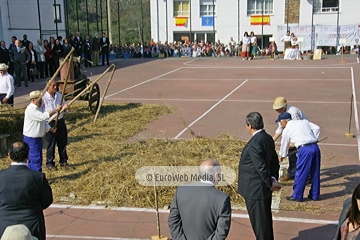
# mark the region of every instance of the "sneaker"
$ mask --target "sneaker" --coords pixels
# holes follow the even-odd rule
[[[360,58],[357,58],[357,63],[360,63]]]

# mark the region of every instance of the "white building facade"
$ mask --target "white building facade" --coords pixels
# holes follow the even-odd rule
[[[280,48],[281,46],[280,37],[285,34],[287,29],[296,32],[298,37],[304,38],[304,48],[309,48],[321,45],[320,42],[324,45],[325,41],[334,29],[336,34],[337,26],[352,26],[350,35],[356,35],[348,44],[352,44],[359,35],[358,25],[360,24],[360,18],[358,17],[360,10],[360,0],[151,0],[151,36],[154,41],[169,42],[183,40],[187,38],[192,41],[197,40],[203,40],[211,42],[219,40],[224,43],[228,43],[231,36],[237,42],[241,41],[243,35],[246,30],[249,34],[252,30],[261,42],[262,36],[264,36],[264,46],[267,46],[270,37],[274,37]],[[183,17],[187,18],[185,26],[176,26],[176,17]],[[212,21],[207,27],[203,22],[203,17],[209,17]],[[316,32],[321,30],[328,31],[321,34]],[[334,41],[327,41],[326,44],[332,45]],[[308,39],[312,39],[314,46],[310,46],[312,42]],[[343,37],[341,33],[339,38]]]
[[[25,33],[28,37],[28,40],[35,43],[38,38],[47,39],[51,36],[55,37],[60,36],[65,36],[66,34],[65,28],[66,24],[65,19],[64,4],[64,0],[0,0],[0,41],[5,41],[7,47],[11,42],[12,36],[16,36],[19,40],[22,40]]]

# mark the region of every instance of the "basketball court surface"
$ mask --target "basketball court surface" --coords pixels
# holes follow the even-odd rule
[[[318,61],[292,61],[261,59],[250,61],[244,61],[240,58],[195,58],[143,59],[117,59],[113,62],[117,67],[113,82],[104,101],[122,103],[135,102],[165,105],[169,104],[175,108],[185,121],[186,125],[173,113],[165,116],[149,124],[147,129],[135,136],[133,140],[148,138],[188,139],[193,138],[188,127],[198,136],[209,137],[217,137],[223,133],[228,133],[244,140],[249,140],[250,136],[245,127],[245,116],[250,112],[256,111],[262,114],[267,132],[272,136],[277,126],[276,121],[278,114],[271,108],[275,97],[282,96],[288,100],[288,104],[300,108],[310,120],[321,127],[321,137],[329,137],[319,144],[322,153],[321,172],[321,190],[320,201],[291,202],[279,197],[274,197],[273,208],[275,239],[333,239],[343,200],[349,197],[360,180],[359,153],[359,125],[357,100],[360,84],[360,65],[356,63],[355,55],[344,58],[347,63],[339,63],[340,57],[334,56]],[[45,213],[48,239],[145,239],[157,234],[155,212],[150,209],[136,209],[126,208],[106,209],[101,206],[69,206],[53,204]],[[232,223],[228,239],[255,239],[245,209],[233,210]],[[29,91],[43,88],[45,83],[36,83],[27,88],[19,88],[16,92],[16,102],[23,102]],[[162,235],[170,237],[167,222],[168,211],[164,210],[160,213]],[[87,77],[94,79],[105,70],[105,66],[85,69]],[[355,138],[346,138],[345,133],[349,132],[351,94],[355,99],[352,111],[350,132],[354,134]],[[289,197],[292,193],[292,184],[284,183],[282,195]],[[102,91],[105,87],[108,75],[98,83]],[[297,210],[292,210],[291,205],[297,205]],[[309,189],[309,185],[305,190],[305,197]]]

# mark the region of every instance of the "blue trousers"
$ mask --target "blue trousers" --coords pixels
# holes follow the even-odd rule
[[[33,138],[25,136],[24,137],[23,141],[29,145],[28,167],[28,168],[33,170],[42,172],[42,138]]]
[[[309,174],[312,180],[312,184],[309,193],[309,197],[315,200],[319,200],[320,190],[320,169],[321,155],[320,150],[317,144],[313,144],[300,148],[297,154],[298,159],[297,160],[296,170],[293,188],[294,192],[292,196],[294,198],[298,201],[303,201],[303,195],[306,184]]]

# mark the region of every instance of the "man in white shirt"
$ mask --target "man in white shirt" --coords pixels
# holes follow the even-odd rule
[[[65,111],[59,115],[58,122],[56,127],[57,131],[55,132],[47,132],[46,135],[47,146],[46,161],[46,165],[49,170],[53,171],[57,170],[54,162],[56,145],[57,145],[59,154],[60,161],[59,159],[60,166],[71,169],[74,169],[67,163],[68,157],[66,149],[67,141],[67,130],[64,118],[63,118]],[[64,100],[60,103],[62,97],[61,93],[57,92],[57,85],[55,81],[56,80],[52,80],[47,90],[44,94],[42,98],[42,104],[41,108],[43,112],[47,112],[52,110],[57,106],[62,106],[66,111],[69,107]],[[53,128],[55,124],[55,119],[48,124]]]
[[[308,119],[304,113],[298,108],[293,106],[289,106],[287,103],[287,100],[282,97],[277,97],[274,102],[273,107],[274,110],[280,114],[286,112],[290,113],[291,115],[292,120],[307,120],[308,122]],[[279,180],[283,182],[288,181],[292,179],[294,179],[295,175],[296,169],[297,156],[295,154],[290,156],[289,157],[289,165],[287,175]],[[309,122],[309,123],[314,134],[317,139],[319,139],[320,133],[320,127],[317,125],[313,123]],[[274,141],[276,141],[282,133],[284,129],[284,127],[279,123],[277,128],[273,137]],[[293,152],[297,149],[292,145],[290,145],[289,152]]]
[[[14,80],[12,76],[7,72],[8,67],[9,66],[1,62],[0,67],[0,104],[9,104],[13,105],[14,101],[13,99],[14,89]]]
[[[57,107],[47,112],[42,112],[40,107],[42,102],[41,95],[41,91],[32,91],[27,99],[31,101],[30,102],[25,111],[24,123],[23,128],[24,141],[28,144],[30,149],[29,154],[28,163],[28,167],[33,170],[42,172],[42,138],[45,133],[49,131],[56,132],[56,129],[50,127],[46,120],[55,113],[60,111],[62,107],[61,105],[55,106]]]
[[[294,192],[291,197],[286,197],[287,200],[301,202],[303,199],[303,194],[309,174],[311,175],[312,182],[308,197],[309,198],[315,201],[319,199],[320,191],[320,167],[321,155],[320,150],[317,144],[317,138],[314,134],[307,120],[291,120],[291,114],[287,112],[280,114],[276,122],[279,122],[285,128],[282,135],[281,145],[279,155],[280,161],[287,156],[288,148],[291,142],[298,149],[297,156],[298,158],[296,166],[296,170],[293,188]]]
[[[284,49],[283,53],[285,54],[286,49],[290,47],[291,47],[291,38],[290,31],[287,31],[286,35],[283,36],[283,38],[282,36],[280,40],[284,43]]]

